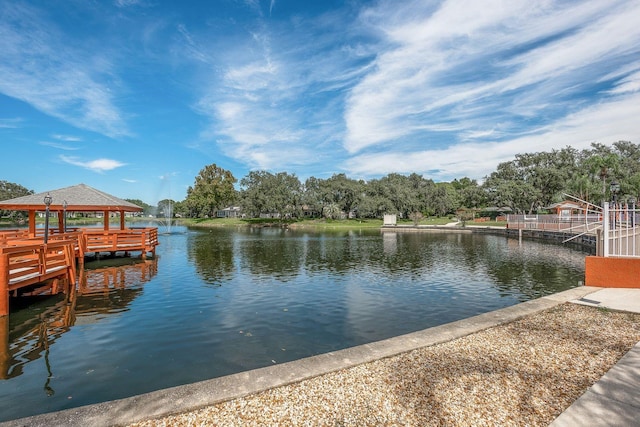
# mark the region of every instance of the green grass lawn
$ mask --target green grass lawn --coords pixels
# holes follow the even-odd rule
[[[279,221],[274,219],[251,219],[229,218],[178,218],[174,220],[177,224],[196,227],[220,227],[273,225],[271,226],[286,225],[292,228],[339,229],[380,228],[384,222],[380,219],[346,219],[342,220],[320,219],[288,220]],[[418,224],[422,226],[429,225],[440,226],[455,222],[456,218],[444,217],[428,217],[422,219]],[[102,218],[68,218],[66,225],[70,227],[101,222]],[[506,227],[506,221],[491,221],[479,222],[467,221],[465,226],[492,227]],[[127,217],[127,222],[137,222],[162,221],[145,217],[133,218]],[[8,218],[1,218],[0,225],[7,227],[18,225]],[[410,226],[414,224],[411,220],[399,219],[397,224],[401,226]],[[120,220],[116,218],[112,218],[110,223],[116,223]],[[44,218],[36,218],[37,223],[44,222]]]
[[[419,221],[418,225],[430,225],[434,226],[445,225],[458,221],[454,218],[446,217],[426,217]],[[412,220],[398,219],[397,224],[400,225],[414,225],[414,222]]]
[[[279,221],[275,219],[249,219],[227,218],[203,219],[190,219],[179,219],[179,223],[186,226],[203,227],[234,226],[288,226],[292,228],[329,228],[333,229],[338,228],[379,228],[382,224],[382,220],[375,219],[359,220],[333,220],[317,219],[295,220],[285,220]]]
[[[186,226],[201,227],[236,226],[274,226],[285,225],[291,228],[330,229],[350,229],[373,228],[380,228],[383,224],[382,219],[346,219],[342,220],[320,219],[288,220],[279,221],[274,219],[247,219],[231,218],[187,219],[178,219],[179,223]],[[429,217],[421,220],[418,225],[446,225],[457,220],[447,217]],[[414,224],[412,220],[399,220],[397,224],[404,226],[410,226]],[[488,226],[505,223],[484,222],[475,224],[474,225]]]
[[[298,221],[290,225],[294,228],[308,228],[331,229],[362,228],[380,228],[383,222],[379,219],[348,219],[342,220],[320,219],[308,219],[306,220]]]

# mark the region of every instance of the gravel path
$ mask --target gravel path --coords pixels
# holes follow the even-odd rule
[[[640,339],[640,314],[623,313],[566,303],[555,308],[537,313],[516,321],[451,341],[358,366],[179,415],[136,423],[131,426],[461,426],[499,425],[546,426],[604,374]]]

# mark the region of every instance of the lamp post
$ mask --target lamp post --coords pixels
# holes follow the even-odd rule
[[[616,181],[612,181],[610,185],[610,189],[612,196],[613,203],[615,206],[617,199],[617,193],[619,192],[620,188],[620,184]]]
[[[44,203],[46,207],[45,212],[45,226],[44,237],[44,241],[45,245],[48,241],[49,223],[49,209],[52,202],[52,198],[48,192],[47,194],[44,198]]]
[[[66,233],[66,223],[67,219],[66,210],[68,205],[66,200],[64,200],[63,203],[63,232]]]

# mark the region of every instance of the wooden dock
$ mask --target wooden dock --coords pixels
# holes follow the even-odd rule
[[[77,280],[76,264],[83,264],[86,255],[92,254],[124,252],[126,254],[133,252],[140,252],[143,259],[150,253],[154,255],[158,241],[157,227],[108,230],[86,228],[60,233],[52,229],[45,244],[42,236],[35,236],[27,230],[6,230],[0,232],[0,316],[9,315],[9,292],[18,294],[18,290],[35,284],[53,281],[52,285],[57,286],[58,280],[64,279],[74,286]]]
[[[140,251],[143,259],[150,251],[153,255],[158,242],[157,228],[126,228],[126,213],[143,211],[142,207],[83,184],[72,186],[0,201],[0,210],[28,211],[28,228],[21,230],[4,230],[0,231],[0,277],[0,316],[8,315],[8,291],[18,293],[19,289],[38,283],[61,278],[78,263],[83,264],[86,254],[92,254],[124,252],[128,253]],[[103,229],[92,228],[70,229],[65,225],[68,212],[83,212],[100,213],[103,224]],[[64,267],[60,266],[51,267],[48,263],[53,262],[54,253],[66,252],[65,245],[71,247],[73,255],[64,261]],[[36,228],[36,217],[39,211],[45,215],[45,229]],[[111,230],[111,218],[119,217],[119,230]],[[49,227],[49,220],[52,215],[57,219],[57,226]],[[33,265],[18,266],[18,262],[25,262],[28,258]],[[74,271],[73,277],[68,277],[75,282],[76,276]]]
[[[67,279],[74,286],[76,282],[76,259],[74,251],[75,242],[71,240],[59,240],[46,243],[20,243],[13,246],[0,247],[0,316],[8,315],[9,311],[9,292],[14,292],[21,288],[51,280]]]
[[[80,234],[79,251],[78,256],[83,258],[87,253],[101,253],[105,252],[114,253],[121,251],[127,252],[136,252],[140,251],[144,260],[147,253],[151,253],[155,256],[155,250],[158,243],[158,235],[157,228],[152,227],[146,228],[135,228],[120,230],[82,229]]]

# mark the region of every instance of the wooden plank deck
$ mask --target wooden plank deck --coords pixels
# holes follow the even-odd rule
[[[8,302],[9,292],[28,286],[53,279],[68,278],[75,287],[77,278],[76,262],[83,263],[86,255],[92,253],[141,252],[143,260],[149,252],[154,255],[158,241],[157,227],[117,230],[106,230],[86,228],[62,233],[52,232],[48,237],[48,243],[43,243],[43,237],[29,235],[28,230],[0,230],[0,316],[7,315],[9,311]]]

